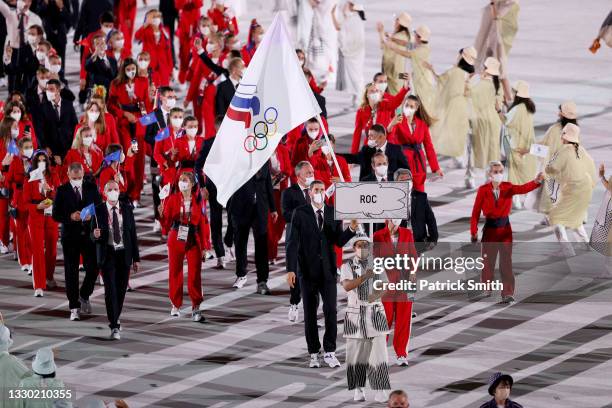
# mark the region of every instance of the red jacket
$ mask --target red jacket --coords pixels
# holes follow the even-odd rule
[[[111,83],[108,100],[108,110],[115,117],[117,129],[124,129],[128,127],[129,121],[124,116],[124,112],[128,111],[133,114],[138,118],[141,116],[141,110],[137,105],[142,105],[147,113],[151,112],[153,108],[152,103],[149,97],[149,83],[147,78],[141,77],[134,78],[134,99],[130,98],[126,88],[127,83],[121,83],[114,81]],[[132,137],[128,134],[120,134],[120,143],[125,144]],[[127,108],[137,108],[131,111]],[[140,126],[137,120],[136,125]]]
[[[472,236],[477,235],[478,229],[478,223],[482,212],[486,218],[497,218],[508,217],[510,213],[512,204],[512,196],[519,194],[525,194],[540,187],[540,184],[535,181],[531,181],[522,185],[515,185],[509,182],[502,182],[499,186],[499,199],[495,201],[492,182],[489,182],[479,187],[476,197],[472,212],[471,221],[471,226],[470,230]]]
[[[355,120],[355,126],[351,148],[351,154],[357,154],[360,148],[362,139],[364,144],[367,143],[367,137],[370,127],[375,124],[381,124],[386,128],[395,115],[395,110],[402,102],[409,89],[402,87],[400,91],[395,96],[385,97],[379,102],[374,118],[371,106],[368,104],[364,107],[358,109]],[[387,140],[394,143],[396,143],[392,137]]]
[[[386,224],[385,227],[375,232],[373,236],[374,247],[373,252],[373,257],[393,257],[397,254],[407,254],[410,258],[417,259],[418,255],[414,243],[413,235],[411,229],[402,227],[398,227],[398,232],[397,247],[393,242],[388,226]],[[408,279],[409,277],[406,272],[413,272],[411,271],[402,272],[395,269],[387,269],[386,272],[389,282],[398,282],[403,279]],[[383,301],[407,301],[407,297],[405,293],[399,293],[395,292],[383,296]]]
[[[23,159],[19,156],[15,156],[12,160],[9,166],[8,171],[5,175],[5,185],[9,187],[12,191],[11,207],[20,208],[26,208],[23,199],[23,189],[24,183],[28,180],[28,176],[26,172],[26,165],[29,170],[30,165],[28,161],[25,166]]]
[[[293,173],[293,167],[290,160],[288,150],[286,145],[279,143],[273,155],[278,162],[279,167],[277,175],[282,178],[279,184],[280,190],[281,191],[285,190],[288,186],[289,180]],[[271,160],[270,163],[270,171],[274,180],[275,172],[274,168],[273,170]]]
[[[169,85],[173,67],[170,39],[167,27],[159,26],[160,34],[159,41],[156,41],[154,31],[152,26],[143,26],[136,31],[135,35],[135,39],[141,42],[143,51],[147,51],[150,55],[150,66],[153,71],[159,73],[160,81],[160,86],[165,86]]]
[[[169,137],[161,141],[156,141],[154,147],[153,158],[157,163],[162,174],[169,169],[175,168],[176,158],[172,159],[170,152],[171,148],[176,148],[176,137],[173,129],[170,125]]]
[[[200,248],[204,250],[203,239],[206,235],[207,221],[206,217],[204,213],[205,204],[203,198],[198,205],[196,202],[196,194],[193,192],[191,199],[191,209],[189,217],[183,213],[183,196],[181,192],[174,192],[164,201],[163,208],[163,213],[161,217],[161,223],[165,230],[170,230],[175,221],[185,224],[192,224],[195,228],[195,239]]]
[[[257,49],[257,47],[253,42],[252,46],[248,46],[250,45],[248,44],[242,47],[241,52],[242,59],[244,62],[245,66],[248,66],[255,53]]]
[[[179,164],[179,176],[181,171],[193,171],[194,166],[202,145],[205,139],[200,136],[195,136],[195,143],[193,151],[189,149],[188,137],[185,135],[176,140],[175,145],[178,151],[177,157],[177,161]]]
[[[89,147],[89,152],[91,156],[91,165],[88,165],[86,161],[85,155],[78,149],[71,148],[66,155],[64,162],[67,167],[74,162],[78,162],[82,164],[84,170],[84,174],[89,174],[87,173],[95,174],[99,169],[102,164],[103,159],[103,155],[100,149],[93,144]]]
[[[27,126],[29,126],[30,137],[35,151],[38,147],[38,143],[34,127],[31,121],[26,119],[21,119],[18,124],[19,130],[19,134],[17,138],[16,142],[24,137],[26,137],[25,132],[26,125]],[[3,155],[2,158],[4,157]]]
[[[114,179],[119,183],[120,193],[126,193],[128,188],[128,179],[127,174],[133,172],[134,156],[126,156],[124,163],[119,165],[118,172],[111,166],[106,166],[100,173],[98,182],[99,190],[104,197],[104,187],[109,180]],[[120,175],[121,177],[116,177],[116,175]]]
[[[228,9],[226,6],[223,12],[216,8],[217,7],[213,7],[207,11],[208,16],[211,20],[213,24],[217,26],[217,31],[222,32],[229,31],[236,35],[239,33],[238,23],[235,17],[230,19],[225,15]]]
[[[200,16],[200,9],[203,5],[203,0],[174,0],[174,6],[177,11],[179,11],[179,19],[177,29],[177,35],[179,38],[189,40],[198,30],[198,23]]]
[[[42,194],[40,190],[40,180],[28,181],[24,183],[23,194],[23,201],[27,206],[30,224],[44,226],[44,210],[36,208],[38,204],[48,198],[54,199],[57,188],[60,184],[59,176],[53,171],[49,171],[45,176],[45,178],[50,187],[52,187],[52,191],[46,194]]]
[[[317,150],[309,160],[314,169],[314,175],[315,179],[323,181],[326,188],[330,187],[332,183],[331,177],[340,177],[334,163],[330,166],[326,158],[320,150]],[[340,156],[336,156],[337,160],[345,182],[351,182],[351,174],[346,160]]]
[[[105,114],[106,127],[105,132],[101,133],[95,131],[94,142],[103,154],[106,150],[109,144],[120,144],[116,127],[114,119],[112,119],[112,115],[110,115],[111,119],[110,122],[107,117],[108,113]],[[74,134],[76,135],[77,131],[82,127],[87,124],[86,113],[81,119],[79,123],[76,125]]]

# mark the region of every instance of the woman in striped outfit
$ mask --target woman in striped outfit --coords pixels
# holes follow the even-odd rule
[[[344,336],[347,342],[346,347],[347,379],[349,390],[354,390],[354,401],[365,401],[364,387],[368,378],[371,389],[376,390],[375,400],[379,402],[385,402],[388,398],[388,392],[391,388],[389,379],[386,337],[389,331],[383,305],[380,298],[383,292],[376,291],[373,286],[376,280],[386,281],[386,274],[375,275],[368,263],[371,241],[366,235],[358,234],[351,241],[356,255],[342,265],[340,281],[348,296],[347,307],[344,323]]]

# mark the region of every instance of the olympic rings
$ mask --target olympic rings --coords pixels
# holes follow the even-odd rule
[[[254,127],[254,131],[255,137],[260,138],[267,138],[269,129],[267,124],[266,123],[262,121],[258,121],[255,125]],[[260,128],[263,127],[263,130]]]
[[[250,135],[245,138],[244,142],[244,146],[245,150],[249,153],[253,153],[257,148],[257,139],[252,135]]]
[[[244,148],[248,153],[252,153],[256,150],[261,151],[266,149],[269,143],[268,139],[276,135],[278,130],[278,125],[277,121],[278,117],[278,110],[274,107],[268,107],[264,112],[263,119],[265,119],[256,122],[253,128],[253,133],[247,136],[244,141]]]
[[[260,151],[266,149],[266,148],[268,145],[268,139],[266,138],[258,138],[256,144],[256,149]],[[261,146],[260,144],[261,142]]]
[[[273,107],[270,107],[266,109],[264,113],[264,119],[268,124],[272,124],[275,123],[278,117],[278,113],[277,109]],[[274,118],[273,119],[269,119],[268,116],[269,111],[270,113],[271,111],[274,116]]]

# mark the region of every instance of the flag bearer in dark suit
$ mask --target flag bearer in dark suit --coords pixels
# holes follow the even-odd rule
[[[140,260],[135,221],[131,205],[126,200],[119,202],[120,189],[119,184],[114,180],[109,180],[104,187],[104,195],[107,201],[96,207],[96,218],[91,220],[92,238],[96,245],[97,264],[101,269],[104,282],[106,311],[111,331],[111,339],[120,340],[120,325],[119,320],[127,288],[130,267],[134,265],[134,271],[137,272]]]
[[[310,358],[310,367],[320,367],[319,356],[320,346],[317,324],[317,311],[319,294],[321,295],[325,320],[325,332],[323,340],[324,360],[331,368],[341,366],[335,355],[336,346],[337,320],[336,253],[333,245],[343,246],[354,236],[358,225],[356,220],[352,220],[349,228],[342,230],[342,222],[334,220],[333,208],[324,204],[325,187],[323,182],[316,180],[311,183],[309,189],[310,203],[296,208],[292,217],[287,247],[287,279],[290,287],[294,286],[297,274],[300,284],[304,309],[305,334]]]

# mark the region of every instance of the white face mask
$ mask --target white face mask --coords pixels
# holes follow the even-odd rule
[[[106,191],[107,200],[113,202],[119,201],[118,200],[119,196],[119,191],[117,190],[111,190],[107,192]]]
[[[322,153],[325,155],[327,155],[331,153],[331,149],[330,146],[326,145],[323,145],[321,148]]]
[[[128,70],[127,72],[126,70],[126,75],[129,79],[133,79],[136,75],[136,70]]]
[[[209,36],[211,32],[209,27],[207,26],[201,26],[200,29],[201,33],[205,36]]]
[[[40,88],[43,89],[46,87],[48,80],[46,79],[39,79],[38,82]]]
[[[31,158],[33,154],[33,149],[24,149],[23,152],[23,156],[27,158]]]
[[[179,181],[178,184],[179,190],[182,192],[190,190],[190,187],[188,182],[184,181]]]
[[[166,101],[166,105],[168,109],[171,109],[175,107],[176,103],[176,99],[174,98],[168,98]]]
[[[148,68],[150,63],[150,61],[146,60],[139,60],[137,64],[138,64],[139,69],[144,70]]]
[[[84,146],[87,147],[88,147],[92,144],[93,140],[93,136],[89,136],[87,137],[83,137],[82,141]]]
[[[182,118],[171,118],[170,121],[173,128],[180,128],[182,124],[183,120]]]
[[[376,172],[379,177],[385,177],[387,176],[388,166],[386,165],[380,165],[376,167]]]
[[[319,134],[319,131],[317,130],[313,130],[315,131],[307,131],[309,138],[313,140],[316,139]]]
[[[376,140],[370,139],[368,139],[367,144],[370,148],[373,148],[377,146]]]
[[[323,199],[323,193],[317,193],[312,196],[312,201],[317,204],[323,204],[324,200]]]
[[[227,58],[223,60],[222,64],[221,64],[223,68],[228,69],[229,67],[229,59]]]
[[[44,161],[39,161],[37,165],[38,169],[42,171],[45,171],[46,169],[46,162]]]
[[[208,54],[212,54],[217,48],[218,47],[214,44],[210,43],[206,45],[206,51]]]
[[[125,41],[126,40],[123,39],[115,41],[115,48],[123,48],[125,43]]]
[[[37,44],[38,40],[38,36],[34,35],[28,35],[27,38],[27,40],[30,45],[33,45]]]
[[[409,107],[404,107],[403,111],[404,115],[408,117],[412,117],[416,111],[417,110]]]
[[[101,29],[104,34],[107,35],[111,32],[112,28],[113,27],[110,27],[102,26]]]
[[[152,24],[155,26],[159,26],[161,23],[161,18],[157,17],[152,19]]]
[[[310,184],[316,179],[312,176],[310,177],[306,177],[305,180],[305,184],[308,188],[310,185]]]
[[[367,258],[369,255],[369,248],[356,248],[356,253],[357,257],[363,260],[363,259],[367,259]]]
[[[88,119],[90,122],[94,122],[99,118],[100,114],[99,112],[92,111],[88,111],[87,113]]]
[[[241,45],[240,41],[237,40],[232,46],[231,48],[234,50],[239,50],[241,49]]]
[[[496,182],[497,183],[501,183],[503,180],[504,174],[502,173],[496,173],[491,176],[492,181]]]
[[[11,128],[11,135],[13,139],[17,138],[19,135],[19,128]]]
[[[19,122],[21,118],[22,115],[21,112],[12,112],[10,115],[10,117],[14,119],[15,121]]]
[[[46,56],[46,53],[42,51],[36,51],[36,58],[40,61],[44,60]]]
[[[54,65],[50,65],[49,70],[51,73],[55,74],[59,73],[61,69],[61,65],[55,64]]]
[[[75,179],[77,180],[70,179],[70,183],[73,188],[78,186],[79,190],[82,186],[83,179]]]
[[[198,129],[196,128],[188,128],[190,129],[186,129],[185,132],[188,135],[186,136],[192,137],[196,136]]]
[[[54,101],[55,99],[55,92],[50,91],[46,91],[46,96],[48,101]]]
[[[259,34],[259,35],[254,36],[254,39],[256,43],[260,43],[261,42],[263,38],[263,34]]]
[[[376,88],[381,92],[385,92],[385,89],[386,91],[388,85],[387,82],[382,82],[380,83],[376,83]]]
[[[374,104],[378,103],[381,99],[381,97],[380,93],[376,92],[374,93],[372,93],[368,94],[368,99],[370,103]]]

